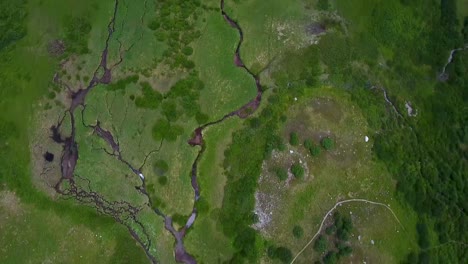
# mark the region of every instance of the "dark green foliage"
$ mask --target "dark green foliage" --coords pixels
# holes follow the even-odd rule
[[[195,116],[197,123],[200,125],[207,123],[209,119],[209,116],[206,114],[201,112],[197,112]]]
[[[158,1],[156,4],[156,12],[155,16],[147,26],[152,30],[154,30],[156,38],[160,41],[166,43],[168,47],[163,53],[164,59],[163,61],[166,63],[173,69],[181,67],[191,70],[195,66],[193,61],[188,60],[186,56],[189,56],[194,52],[188,45],[199,37],[201,33],[197,30],[195,30],[195,24],[198,18],[197,13],[200,5],[199,1],[173,0],[175,1]]]
[[[163,186],[167,184],[168,178],[166,176],[162,176],[158,178],[158,183]]]
[[[170,91],[165,96],[168,100],[172,100],[182,107],[184,114],[189,117],[194,117],[198,120],[196,122],[205,123],[209,117],[201,112],[198,100],[200,95],[200,91],[204,88],[204,84],[198,77],[196,71],[187,77],[179,81],[171,87]],[[168,108],[168,113],[172,112],[175,114],[174,106],[171,106],[172,110]]]
[[[169,100],[165,100],[162,104],[162,112],[169,121],[172,122],[177,121],[178,117],[177,108],[175,101]]]
[[[335,233],[336,231],[337,230],[335,225],[331,225],[333,226],[330,226],[325,229],[325,233],[328,235],[331,235]]]
[[[296,146],[299,145],[299,138],[297,133],[295,132],[291,132],[290,135],[289,142],[292,146]]]
[[[320,155],[321,151],[320,147],[315,144],[312,140],[308,139],[307,138],[304,142],[304,147],[309,150],[310,154],[314,157],[316,157]]]
[[[326,251],[328,247],[328,242],[326,238],[322,235],[320,235],[315,241],[313,246],[314,250],[320,253],[322,253]]]
[[[142,90],[142,94],[144,95],[136,97],[135,101],[135,105],[140,108],[155,109],[157,109],[161,103],[163,99],[163,97],[160,92],[154,90],[148,82],[144,82],[140,83]]]
[[[297,225],[295,226],[294,227],[292,232],[295,238],[299,239],[303,237],[304,231],[302,227]]]
[[[331,251],[329,252],[324,256],[323,260],[324,264],[336,264],[338,261],[338,257],[336,253],[337,252]]]
[[[177,224],[177,225],[182,227],[183,225],[184,227],[187,222],[189,218],[189,216],[185,216],[177,213],[172,216],[173,223]]]
[[[66,51],[71,53],[84,54],[89,53],[88,46],[88,42],[89,34],[91,30],[91,25],[87,16],[81,17],[73,17],[66,23],[65,38]]]
[[[317,9],[321,10],[326,11],[329,9],[329,4],[328,0],[318,0],[317,5]]]
[[[196,201],[196,202],[195,206],[197,210],[198,214],[207,214],[209,211],[210,210],[208,201],[202,196]]]
[[[255,244],[257,239],[259,239],[257,234],[255,230],[250,227],[246,227],[245,229],[240,232],[239,233],[236,237],[234,241],[234,247],[238,250],[238,254],[244,258],[248,260],[252,260],[257,258],[258,257],[258,253],[256,249],[256,245]]]
[[[287,179],[288,178],[288,174],[286,169],[281,167],[276,167],[274,170],[275,173],[279,180],[283,181]]]
[[[291,171],[294,176],[298,179],[302,179],[304,176],[304,169],[301,164],[298,163],[294,163],[291,167]]]
[[[189,46],[187,46],[182,49],[182,53],[186,55],[187,56],[189,56],[193,54],[193,49]]]
[[[293,256],[291,252],[288,248],[279,246],[281,247],[270,246],[267,251],[267,255],[272,259],[277,259],[281,261],[283,263],[288,263],[292,261]]]
[[[335,145],[335,144],[334,140],[328,137],[327,137],[323,139],[322,138],[321,144],[324,149],[329,150],[333,149]]]
[[[424,223],[418,223],[416,227],[417,232],[418,236],[418,243],[421,249],[426,249],[430,247],[430,243],[429,232],[427,225]]]
[[[310,149],[315,145],[311,139],[306,139],[303,144],[306,149]]]
[[[464,24],[462,32],[463,37],[464,41],[462,42],[467,43],[468,43],[468,17],[467,15],[464,19]]]
[[[293,99],[289,95],[293,93],[300,95],[304,93],[305,86],[298,86],[293,89],[289,89],[285,84],[282,89],[277,89],[268,97],[269,102],[258,116],[258,120],[254,122],[254,126],[251,124],[232,134],[232,142],[225,154],[224,166],[227,179],[224,191],[223,203],[219,217],[219,221],[226,236],[234,240],[239,235],[239,231],[251,226],[255,220],[252,213],[255,207],[255,199],[254,195],[257,188],[258,178],[262,170],[262,163],[265,158],[269,157],[274,149],[284,148],[282,137],[278,136],[279,127],[282,117],[290,105]],[[247,260],[237,253],[235,258],[231,259],[231,263],[241,263],[242,260],[246,263],[257,263],[255,259]],[[306,63],[313,68],[313,58],[312,58]],[[272,255],[276,250],[269,249],[267,254]],[[257,246],[245,250],[251,250],[258,251]],[[296,58],[304,58],[299,54],[295,54]],[[304,64],[303,60],[298,60],[299,63]],[[275,72],[276,76],[282,75]],[[244,247],[251,245],[247,244]]]
[[[128,85],[132,83],[137,83],[139,79],[139,76],[135,74],[136,75],[131,75],[123,79],[121,79],[114,83],[109,84],[107,87],[107,89],[111,91],[124,90],[127,86]],[[148,85],[150,84],[146,84],[144,85]]]
[[[0,3],[0,52],[5,48],[19,40],[23,38],[26,34],[26,28],[24,24],[24,20],[26,17],[25,0],[2,0]]]
[[[151,23],[148,24],[148,28],[154,31],[160,28],[160,22],[156,19],[149,22]]]
[[[321,151],[320,147],[316,145],[314,146],[313,147],[309,149],[310,154],[314,157],[316,157],[320,155]]]
[[[343,215],[338,212],[337,211],[334,215],[335,220],[334,225],[336,227],[338,240],[339,239],[345,241],[349,239],[350,232],[352,231],[353,227],[351,219],[349,215]]]
[[[160,159],[160,160],[155,161],[153,164],[153,169],[155,173],[159,176],[162,176],[166,174],[169,169],[169,166],[166,161]]]
[[[183,134],[183,127],[182,127],[178,125],[171,124],[168,120],[164,119],[159,119],[153,127],[152,132],[153,138],[157,141],[164,140],[162,139],[169,141],[174,141],[178,138],[177,137]]]
[[[346,245],[342,243],[339,243],[337,247],[338,248],[338,252],[337,255],[338,259],[340,259],[344,257],[346,257],[352,254],[353,251],[351,247]]]

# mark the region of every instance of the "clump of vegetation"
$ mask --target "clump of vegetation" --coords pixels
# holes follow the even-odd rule
[[[294,176],[298,179],[302,179],[304,176],[304,169],[302,165],[298,163],[294,163],[291,167],[291,171]]]
[[[165,119],[159,119],[153,127],[152,132],[153,138],[157,141],[164,140],[162,139],[169,141],[174,141],[176,140],[178,136],[182,135],[184,131],[182,127],[178,125],[172,124],[167,120]]]
[[[325,137],[327,138],[322,139],[321,143],[322,147],[326,150],[330,150],[334,148],[335,144],[334,140],[329,137]]]
[[[89,20],[88,16],[83,16],[81,17],[75,17],[71,18],[68,22],[65,30],[65,34],[66,52],[73,53],[81,54],[85,54],[89,52],[88,46],[88,42],[89,34],[92,28]]]
[[[328,247],[328,242],[326,238],[322,235],[320,235],[316,240],[314,243],[314,247],[313,245],[314,250],[320,253],[322,253],[326,251]]]
[[[282,167],[278,167],[274,168],[274,171],[279,180],[283,181],[287,179],[288,177],[288,173],[286,169]]]
[[[317,9],[325,11],[328,11],[329,7],[329,3],[328,0],[318,0],[317,5]]]
[[[323,258],[323,263],[326,264],[336,264],[338,261],[338,257],[335,251],[329,251]]]
[[[133,83],[137,83],[139,79],[139,77],[136,73],[135,75],[131,75],[123,79],[121,79],[114,83],[109,84],[107,87],[108,90],[111,91],[125,90],[125,89],[129,84]]]
[[[26,28],[24,24],[24,20],[27,14],[25,7],[26,0],[20,0],[16,1],[0,1],[0,16],[1,20],[0,27],[0,51],[19,40],[23,38],[26,34]]]
[[[157,109],[161,103],[163,99],[163,97],[161,93],[153,89],[149,83],[147,82],[144,82],[140,83],[142,90],[142,94],[144,95],[136,97],[135,101],[134,101],[136,106],[140,108],[155,109]]]
[[[313,142],[312,140],[308,139],[307,138],[304,142],[304,147],[309,150],[310,154],[314,157],[316,157],[320,155],[321,151],[320,147]]]
[[[295,132],[291,132],[290,135],[289,143],[293,146],[295,146],[299,145],[299,138],[297,133]]]
[[[153,169],[155,173],[159,176],[163,176],[168,172],[169,168],[169,166],[166,161],[165,161],[161,159],[156,161],[153,164]]]
[[[284,149],[283,139],[279,135],[279,123],[283,122],[285,112],[293,101],[291,95],[301,97],[307,87],[305,77],[309,78],[313,83],[317,76],[311,69],[318,69],[318,61],[315,46],[311,46],[306,49],[290,55],[296,58],[293,64],[289,59],[282,61],[287,65],[286,69],[274,73],[274,77],[278,87],[285,87],[274,89],[268,99],[268,103],[256,119],[243,128],[232,135],[232,142],[225,154],[224,166],[227,179],[219,221],[226,236],[234,240],[240,235],[239,231],[251,226],[256,220],[253,213],[255,205],[255,193],[257,189],[258,179],[261,173],[263,160],[271,156],[271,151]],[[236,252],[231,260],[234,263],[256,263],[260,254],[260,248],[257,236],[250,236],[251,240],[246,240]],[[268,249],[270,255],[276,257],[275,250]],[[288,87],[288,83],[291,79],[296,81]],[[304,72],[304,75],[298,75],[298,72]],[[288,259],[286,252],[284,259]]]
[[[158,178],[158,183],[163,186],[167,184],[168,180],[169,179],[165,176],[162,176]]]
[[[349,215],[343,215],[338,212],[337,211],[334,215],[334,219],[335,219],[334,225],[336,229],[337,238],[341,240],[346,241],[349,239],[350,232],[352,231],[353,227],[351,219]]]
[[[270,246],[267,251],[267,255],[272,259],[277,259],[281,261],[283,263],[288,263],[292,261],[293,256],[291,252],[288,248],[280,246],[281,247]]]
[[[299,239],[303,237],[304,231],[302,227],[298,225],[296,225],[295,227],[294,225],[292,232],[295,238]]]

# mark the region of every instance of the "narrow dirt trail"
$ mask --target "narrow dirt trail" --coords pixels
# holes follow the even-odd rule
[[[326,220],[337,207],[343,204],[357,202],[361,202],[379,206],[382,206],[389,210],[400,226],[404,229],[404,227],[392,209],[387,205],[383,203],[368,200],[364,199],[347,199],[349,200],[344,200],[337,203],[327,212],[323,218],[318,230],[310,240],[298,253],[291,262],[291,264],[293,264],[296,260],[308,247],[315,239],[321,232]]]

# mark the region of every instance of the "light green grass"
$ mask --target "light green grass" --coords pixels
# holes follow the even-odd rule
[[[303,1],[284,1],[280,0],[264,1],[258,1],[249,0],[245,1],[226,1],[225,6],[226,11],[234,20],[238,22],[244,33],[244,41],[241,50],[241,55],[245,64],[250,68],[257,71],[267,66],[270,61],[283,52],[288,49],[296,49],[305,45],[305,34],[307,22],[311,19],[307,17],[307,12],[312,13],[312,10],[305,10]]]
[[[199,172],[198,181],[200,185],[201,196],[207,203],[209,207],[209,212],[200,213],[191,231],[187,235],[185,244],[188,252],[195,253],[197,260],[208,263],[215,263],[228,260],[234,252],[230,240],[225,237],[217,222],[218,212],[222,205],[224,188],[226,180],[223,167],[224,152],[231,141],[231,134],[236,130],[240,128],[242,124],[242,120],[235,118],[231,118],[222,123],[207,129],[204,135],[206,149],[199,164]]]
[[[0,257],[0,263],[27,263],[50,262],[54,263],[61,262],[72,263],[95,262],[107,262],[115,257],[114,263],[123,263],[125,259],[132,258],[133,263],[146,263],[146,258],[143,251],[128,236],[127,231],[124,227],[117,224],[112,224],[108,226],[95,226],[92,230],[84,224],[80,225],[66,217],[61,216],[48,209],[42,210],[36,208],[32,205],[22,203],[13,192],[0,192],[0,246],[2,250]],[[116,252],[117,248],[122,252]]]
[[[208,12],[206,19],[206,26],[201,32],[201,36],[193,45],[194,50],[193,59],[196,65],[195,69],[199,72],[201,80],[205,83],[205,87],[201,92],[200,100],[201,110],[210,116],[210,120],[216,120],[228,113],[237,109],[255,97],[256,93],[256,88],[254,80],[246,73],[244,69],[234,66],[234,53],[239,37],[237,31],[230,27],[229,25],[218,12]]]

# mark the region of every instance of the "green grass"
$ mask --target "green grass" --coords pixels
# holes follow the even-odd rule
[[[244,69],[236,67],[234,63],[234,54],[239,38],[237,31],[230,27],[229,25],[218,12],[207,12],[206,19],[206,25],[201,32],[201,37],[194,43],[194,47],[193,59],[196,65],[195,69],[199,72],[201,80],[205,83],[205,87],[202,91],[200,97],[200,103],[202,110],[210,116],[210,120],[216,120],[228,113],[237,109],[251,100],[256,94],[256,90],[255,81],[246,73]]]
[[[193,229],[189,232],[185,241],[186,248],[190,252],[195,252],[197,260],[208,263],[215,263],[219,261],[225,261],[230,259],[234,252],[230,240],[225,237],[218,222],[219,209],[222,205],[223,195],[223,191],[226,180],[222,164],[224,157],[224,152],[231,141],[231,133],[240,128],[243,121],[237,118],[232,118],[216,126],[210,127],[204,134],[206,148],[199,165],[199,175],[198,179],[200,186],[202,199],[204,199],[208,205],[208,211],[200,213],[194,225]],[[199,246],[202,242],[202,247]]]
[[[244,41],[241,50],[241,55],[245,64],[255,72],[260,70],[267,65],[276,56],[289,49],[296,49],[305,45],[306,36],[304,34],[307,22],[307,14],[303,7],[303,1],[283,1],[279,0],[265,1],[226,1],[225,6],[226,11],[234,20],[239,22],[244,34]],[[260,12],[259,15],[252,15],[252,12]]]

